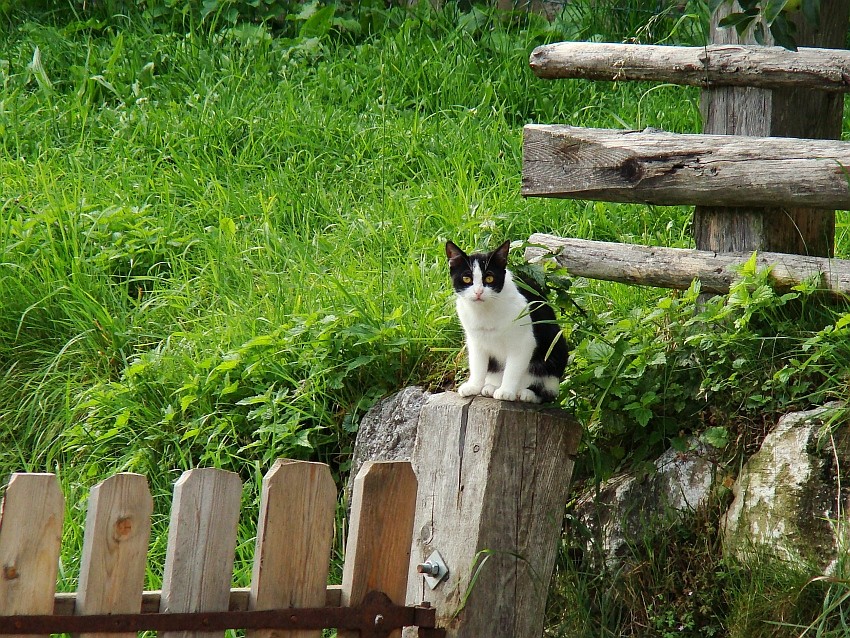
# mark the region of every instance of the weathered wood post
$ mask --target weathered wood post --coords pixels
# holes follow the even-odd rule
[[[408,603],[427,601],[436,606],[439,625],[455,638],[538,638],[542,635],[547,592],[556,554],[580,432],[579,424],[565,411],[480,397],[470,399],[451,393],[434,395],[422,409],[413,461],[419,484],[408,594]],[[450,572],[432,588],[423,576],[416,576],[417,566],[438,562],[433,552],[438,552]]]
[[[723,86],[704,90],[702,96],[703,133],[717,134],[825,139],[839,139],[842,127],[843,93],[793,89],[766,89]],[[740,208],[697,206],[694,216],[693,230],[697,249],[721,252],[736,252],[757,250],[818,256],[832,256],[834,247],[835,216],[833,211],[807,208]],[[850,10],[850,0],[822,0],[819,31],[812,30],[802,19],[797,21],[797,45],[839,49],[845,48]],[[711,42],[717,44],[755,43],[751,37],[741,41],[733,28],[718,28],[717,23],[722,16],[718,11],[711,22]]]

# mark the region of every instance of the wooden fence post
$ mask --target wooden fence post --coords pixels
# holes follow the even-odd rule
[[[0,518],[0,615],[31,614],[51,614],[53,611],[64,515],[64,501],[57,477],[53,474],[13,474],[7,487]]]
[[[703,133],[754,136],[770,136],[825,139],[839,139],[842,127],[843,94],[791,89],[772,90],[755,88],[719,87],[704,90],[702,94]],[[833,211],[804,208],[791,208],[778,210],[698,206],[695,211],[693,227],[697,249],[721,252],[743,252],[757,250],[818,256],[832,256],[834,247],[835,216]],[[850,0],[823,0],[821,7],[820,29],[815,32],[799,20],[797,40],[799,45],[838,49],[845,47]],[[711,39],[714,44],[736,44],[740,42],[734,28],[722,29],[716,26],[722,16],[719,12],[712,18]],[[755,42],[751,37],[744,42]]]
[[[396,604],[403,605],[409,578],[408,567],[416,504],[417,479],[409,462],[382,462],[372,461],[364,464],[355,479],[352,495],[351,515],[342,582],[342,606],[360,605],[368,591],[382,591]],[[354,638],[357,633],[340,630],[339,638]],[[395,631],[390,636],[399,636],[401,632]]]
[[[547,592],[556,554],[581,429],[573,418],[561,410],[478,397],[469,400],[451,392],[433,396],[422,408],[414,457],[419,486],[408,603],[430,602],[437,607],[438,623],[454,638],[538,638],[542,635]],[[437,550],[449,569],[448,577],[433,589],[415,571]]]
[[[175,484],[163,580],[160,611],[164,613],[180,613],[210,611],[228,611],[242,490],[242,482],[237,474],[214,468],[200,468],[185,472]],[[223,632],[161,632],[158,638],[210,638],[223,635]]]
[[[334,529],[334,519],[337,491],[329,468],[326,464],[278,459],[263,479],[260,512],[249,602],[249,609],[258,610],[279,608],[320,607],[325,605],[327,580]],[[250,638],[318,638],[322,631],[297,631],[255,630],[247,633]]]
[[[76,615],[110,613],[139,613],[141,606],[153,505],[146,478],[140,474],[121,473],[104,480],[93,488],[90,494],[84,534],[81,568],[76,603]],[[100,634],[81,634],[82,638],[135,638],[136,633],[104,633]]]

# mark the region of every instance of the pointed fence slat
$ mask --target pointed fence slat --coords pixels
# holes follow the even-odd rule
[[[160,611],[166,613],[227,611],[229,602],[242,491],[242,482],[237,474],[213,468],[202,468],[185,472],[175,484],[164,573]],[[163,632],[159,638],[213,638],[222,634],[218,632]]]
[[[84,536],[80,577],[75,611],[77,615],[108,613],[136,613],[140,611],[144,581],[146,556],[149,540],[153,505],[146,478],[140,474],[122,473],[108,478],[93,488],[89,500]],[[135,638],[135,634],[122,633],[102,634],[81,634],[81,638],[100,636],[108,638]]]
[[[409,574],[409,563],[417,494],[417,479],[409,462],[374,462],[365,463],[355,480],[352,496],[351,519],[342,584],[342,602],[345,607],[360,604],[370,590],[383,591],[395,604],[404,604]],[[354,638],[356,634],[340,631],[339,638]],[[392,636],[400,636],[400,632],[394,632]]]
[[[263,481],[249,608],[255,610],[279,608],[320,607],[326,603],[326,587],[334,529],[337,490],[328,466],[324,464],[279,459],[265,477]],[[248,632],[249,638],[319,638],[321,631],[281,631],[263,630]]]
[[[27,614],[52,614],[58,568],[64,513],[64,501],[57,477],[53,474],[30,474],[18,473],[12,475],[6,491],[0,517],[0,615]]]

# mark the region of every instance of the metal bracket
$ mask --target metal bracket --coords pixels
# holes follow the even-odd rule
[[[449,574],[449,570],[442,557],[436,549],[426,560],[424,563],[417,565],[417,572],[423,575],[426,582],[430,589],[435,589],[439,583],[446,579]]]

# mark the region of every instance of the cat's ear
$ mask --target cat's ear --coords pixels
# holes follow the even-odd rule
[[[510,240],[507,240],[495,250],[493,251],[492,256],[496,263],[504,267],[507,265],[508,255],[511,245]]]
[[[467,260],[467,255],[451,241],[447,241],[445,246],[446,254],[450,264],[454,264],[458,260]]]

